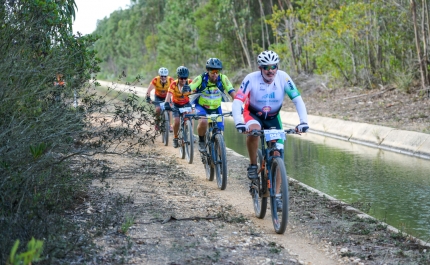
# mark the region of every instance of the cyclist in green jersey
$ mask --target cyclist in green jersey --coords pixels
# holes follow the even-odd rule
[[[206,63],[206,72],[194,78],[194,79],[190,85],[192,93],[198,93],[201,95],[191,103],[195,104],[195,109],[197,114],[222,114],[221,105],[223,94],[229,94],[233,99],[236,95],[236,92],[227,76],[221,73],[222,67],[222,62],[217,58],[209,58]],[[205,141],[204,137],[207,129],[208,123],[206,119],[199,119],[197,130],[199,138],[199,152],[205,152]],[[222,131],[224,128],[223,122],[218,123],[218,126]]]

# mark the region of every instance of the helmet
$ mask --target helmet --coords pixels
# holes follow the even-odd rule
[[[159,75],[162,76],[168,76],[169,73],[167,68],[163,67],[161,67],[158,71]]]
[[[189,74],[189,71],[187,67],[183,66],[179,66],[176,71],[178,76],[178,77],[183,78],[188,78]]]
[[[268,65],[278,64],[279,62],[279,57],[275,52],[271,51],[264,51],[260,53],[257,58],[257,62],[259,66]]]
[[[217,58],[209,58],[206,63],[206,69],[220,69],[221,71],[222,67],[222,62]]]

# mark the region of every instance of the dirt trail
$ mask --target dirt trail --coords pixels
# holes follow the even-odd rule
[[[329,256],[330,249],[330,245],[323,245],[313,240],[308,236],[306,231],[300,228],[300,225],[295,224],[296,221],[290,219],[287,229],[284,235],[279,235],[275,233],[269,211],[264,219],[259,219],[255,217],[252,203],[248,190],[248,181],[245,174],[249,160],[231,150],[227,151],[229,176],[227,188],[223,191],[219,190],[215,181],[211,182],[206,179],[204,167],[200,160],[197,148],[195,148],[195,158],[193,164],[188,164],[186,160],[179,157],[179,150],[172,147],[170,142],[169,146],[157,145],[168,154],[174,154],[177,158],[178,163],[183,165],[187,173],[196,177],[197,181],[201,184],[217,193],[220,198],[226,204],[230,204],[262,230],[269,239],[276,242],[286,248],[291,255],[295,256],[306,264],[316,264],[323,265],[340,264],[337,255]]]
[[[168,147],[161,143],[160,136],[154,144],[154,150],[163,154],[163,156],[173,158],[181,165],[184,172],[194,177],[195,181],[194,185],[208,190],[203,192],[222,205],[232,205],[236,210],[253,223],[249,225],[264,234],[259,236],[270,242],[275,242],[287,251],[293,261],[291,264],[322,265],[326,265],[345,264],[345,260],[339,257],[335,248],[329,244],[317,243],[321,241],[314,240],[303,224],[298,220],[294,220],[291,213],[286,233],[282,235],[276,234],[274,230],[269,209],[264,219],[259,219],[255,217],[252,203],[248,190],[248,181],[245,174],[249,161],[244,157],[231,150],[227,150],[229,176],[227,188],[223,191],[219,190],[215,181],[210,182],[206,179],[204,167],[200,159],[200,155],[195,144],[194,161],[191,165],[179,157],[179,149],[172,148],[172,134],[170,134]],[[134,174],[126,179],[112,180],[110,183],[115,190],[123,194],[135,194],[137,202],[146,200],[139,195],[142,191],[142,184],[140,176]],[[128,86],[102,81],[98,81],[104,86],[108,86],[120,90],[126,90]],[[147,229],[145,226],[133,225],[133,234],[141,236],[145,232],[140,230]],[[132,164],[133,162],[125,157],[115,161],[122,167]],[[146,93],[146,88],[134,86],[138,96],[143,97]],[[177,192],[169,190],[170,185],[161,184],[168,194],[176,194]],[[144,192],[153,188],[147,187]],[[145,219],[141,215],[138,219]],[[243,238],[242,241],[246,241],[249,239]],[[134,240],[139,244],[140,240]],[[286,264],[284,263],[274,263],[277,264]],[[228,238],[230,235],[224,235]]]
[[[283,235],[278,235],[274,232],[269,210],[264,220],[256,219],[248,190],[248,181],[245,174],[249,160],[228,149],[228,164],[229,176],[227,189],[223,191],[219,190],[215,182],[206,181],[204,168],[196,147],[194,161],[191,165],[179,158],[179,150],[172,148],[171,140],[166,148],[158,137],[153,146],[148,146],[142,155],[129,154],[110,158],[113,168],[118,170],[116,176],[108,180],[111,190],[133,198],[129,209],[134,217],[133,225],[126,234],[112,232],[105,236],[97,243],[106,248],[100,253],[103,258],[101,264],[117,264],[126,260],[128,264],[302,264],[310,265],[351,264],[427,264],[430,259],[428,249],[421,246],[411,238],[400,233],[394,233],[384,224],[371,219],[358,217],[357,212],[347,210],[348,206],[338,201],[324,198],[294,183],[290,185],[290,217],[287,232]],[[313,106],[321,104],[331,111],[332,104],[328,101],[315,99]],[[143,96],[146,92],[146,88],[135,87],[138,96]],[[114,85],[113,89],[128,90],[126,85]],[[112,87],[112,83],[102,83]]]

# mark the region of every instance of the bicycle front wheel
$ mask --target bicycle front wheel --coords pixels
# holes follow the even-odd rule
[[[168,144],[170,130],[170,126],[169,115],[168,111],[165,111],[164,110],[162,120],[163,118],[162,126],[161,131],[162,129],[162,141],[166,147]]]
[[[272,159],[271,169],[271,173],[272,179],[271,188],[275,190],[271,195],[270,199],[271,203],[271,207],[272,219],[274,227],[276,233],[281,234],[285,232],[287,225],[288,221],[289,201],[288,183],[288,179],[285,167],[284,162],[281,157],[276,157]],[[279,201],[282,203],[281,207],[278,207],[278,202],[275,194],[277,187],[281,187],[280,188],[281,197]]]
[[[187,161],[190,164],[192,164],[193,160],[194,150],[194,145],[193,147],[194,142],[193,135],[193,129],[192,125],[191,120],[186,120],[184,125],[183,138],[183,143],[185,147],[185,149]]]
[[[214,180],[215,170],[212,159],[211,158],[211,151],[210,134],[207,130],[205,137],[206,141],[206,152],[201,154],[203,156],[203,160],[206,174],[206,178],[210,181],[212,181]]]
[[[181,127],[179,131],[178,143],[180,158],[183,159],[186,157],[186,150],[185,146],[187,144],[185,143],[186,139],[185,131],[184,130],[185,124],[181,123]]]
[[[214,147],[215,151],[215,162],[214,160],[216,174],[218,189],[219,187],[222,191],[226,188],[227,184],[227,170],[226,149],[224,140],[222,134],[216,134],[215,139]]]
[[[250,191],[252,198],[254,207],[254,211],[257,218],[262,219],[264,218],[266,213],[267,207],[267,200],[268,196],[266,195],[267,189],[267,179],[266,168],[262,167],[264,162],[262,153],[260,149],[258,149],[257,157],[258,169],[261,170],[260,174],[258,179],[251,181]]]

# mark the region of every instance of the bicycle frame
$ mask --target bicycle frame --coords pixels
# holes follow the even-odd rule
[[[227,167],[226,150],[225,143],[222,132],[217,123],[222,121],[223,116],[231,116],[231,112],[228,113],[218,114],[199,115],[195,115],[193,118],[197,120],[200,119],[207,119],[209,124],[208,125],[205,134],[205,150],[200,152],[202,160],[206,170],[206,178],[210,181],[214,180],[214,176],[216,175],[217,184],[220,189],[223,190],[227,187],[227,174],[228,170]]]
[[[191,118],[195,114],[186,114],[185,112],[181,112],[178,108],[180,121],[179,126],[179,135],[184,132],[184,130],[185,122]],[[189,142],[189,141],[193,141],[193,139],[188,139],[188,141],[184,141],[181,139],[184,142],[181,144],[188,144]],[[192,112],[193,108],[191,107],[189,107],[189,111],[186,112]]]
[[[207,147],[209,145],[210,154],[209,155],[208,153],[210,160],[215,165],[220,162],[218,161],[217,160],[214,148],[215,138],[217,134],[221,134],[221,130],[218,126],[218,119],[221,117],[230,116],[231,112],[227,113],[219,114],[213,114],[205,116],[200,117],[208,119],[208,123],[207,132],[210,136],[210,140],[208,143],[206,138],[206,143]]]
[[[253,130],[248,134],[260,137],[260,148],[257,153],[257,158],[259,166],[258,171],[258,178],[251,181],[250,186],[250,192],[253,199],[254,209],[256,216],[261,219],[265,217],[267,206],[267,198],[270,197],[270,204],[272,220],[276,233],[281,234],[285,232],[288,221],[288,178],[284,162],[284,152],[283,148],[277,148],[277,141],[280,139],[286,139],[285,134],[290,134],[297,133],[293,129],[284,131],[279,129],[271,130]],[[278,201],[278,194],[282,194]]]
[[[263,162],[260,169],[259,168],[258,174],[260,174],[262,170],[265,170],[266,172],[265,176],[267,176],[267,180],[262,180],[262,188],[263,186],[262,192],[266,195],[260,194],[260,196],[275,196],[276,191],[276,187],[273,188],[271,184],[273,183],[273,177],[271,173],[271,168],[272,160],[276,157],[280,157],[284,160],[284,150],[282,149],[280,150],[276,148],[276,139],[269,142],[265,142],[264,133],[260,133],[260,141],[261,147],[260,149],[263,155]],[[277,150],[278,153],[279,151],[279,155],[275,154]],[[268,188],[269,194],[266,193]]]

